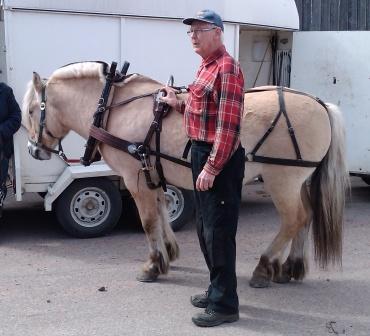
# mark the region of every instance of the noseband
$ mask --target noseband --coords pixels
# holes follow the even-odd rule
[[[54,136],[46,127],[46,85],[44,84],[43,83],[41,92],[40,113],[39,130],[38,137],[36,142],[30,139],[29,138],[29,142],[33,145],[38,148],[54,154],[56,154],[62,158],[63,160],[67,162],[67,158],[63,150],[61,142],[63,138],[59,138]],[[58,150],[53,149],[47,146],[42,143],[42,134],[44,130],[47,135],[52,138],[58,140]]]

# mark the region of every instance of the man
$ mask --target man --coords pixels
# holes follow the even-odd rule
[[[2,206],[7,193],[6,182],[8,172],[9,160],[13,152],[13,135],[19,128],[21,124],[21,111],[18,104],[15,99],[12,89],[4,83],[0,83],[0,218],[2,214]]]
[[[196,314],[191,320],[198,326],[209,327],[228,322],[233,322],[239,319],[236,273],[235,269],[236,249],[235,242],[242,183],[244,172],[244,150],[240,144],[240,124],[243,113],[244,79],[239,65],[227,52],[223,43],[223,23],[219,15],[211,10],[202,10],[195,17],[183,19],[183,23],[191,26],[188,32],[194,51],[203,58],[195,80],[189,87],[189,95],[186,103],[177,98],[173,90],[166,88],[167,96],[161,99],[184,115],[186,133],[192,142],[191,159],[197,214],[197,228],[200,245],[210,272],[210,284],[206,293],[191,296],[191,303],[198,308],[206,308],[204,312]]]

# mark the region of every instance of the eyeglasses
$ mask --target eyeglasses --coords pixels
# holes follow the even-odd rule
[[[194,34],[199,35],[200,33],[210,31],[215,29],[218,27],[213,27],[209,28],[195,29],[187,31],[188,36],[190,36],[190,37],[194,35]]]

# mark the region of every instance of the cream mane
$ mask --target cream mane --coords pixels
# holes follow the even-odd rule
[[[66,79],[92,78],[98,78],[100,81],[105,82],[104,67],[102,63],[94,62],[83,62],[69,65],[58,69],[53,73],[48,81],[49,82]],[[126,79],[122,82],[116,83],[113,85],[120,86],[134,81],[140,83],[146,82],[150,82],[160,84],[160,83],[148,77],[136,73],[131,75]],[[109,72],[109,66],[107,70]]]
[[[104,81],[103,64],[95,62],[84,62],[78,63],[73,64],[60,68],[53,72],[48,82],[53,81],[67,79],[91,78],[98,78],[102,81]]]

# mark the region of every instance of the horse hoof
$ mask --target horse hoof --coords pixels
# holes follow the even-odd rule
[[[288,275],[282,275],[280,276],[275,278],[274,277],[272,281],[276,283],[283,284],[289,283],[291,279],[292,278]]]
[[[141,273],[137,275],[136,280],[140,282],[155,282],[157,279],[159,275],[159,273],[158,272],[148,271],[142,271]]]
[[[259,277],[252,277],[252,278],[249,282],[250,287],[257,288],[264,288],[269,287],[270,283],[270,281],[265,278]]]

